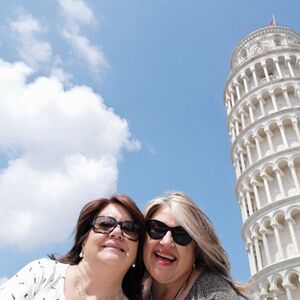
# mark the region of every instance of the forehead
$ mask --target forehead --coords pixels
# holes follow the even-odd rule
[[[181,225],[175,217],[172,212],[169,206],[165,204],[163,204],[152,216],[151,218],[154,219],[161,221],[171,227],[177,226]]]
[[[131,216],[125,208],[117,204],[109,204],[101,210],[99,211],[98,216],[108,216],[113,217],[118,220],[132,220]]]

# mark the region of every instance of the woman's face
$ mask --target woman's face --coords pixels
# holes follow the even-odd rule
[[[191,272],[195,261],[195,242],[193,241],[186,246],[182,246],[175,243],[173,239],[170,231],[168,231],[163,238],[158,240],[151,239],[147,233],[144,249],[144,262],[147,269],[153,279],[159,283],[166,284],[174,283],[177,281],[181,282],[183,278],[187,278]],[[151,218],[164,223],[170,227],[181,226],[171,213],[170,209],[167,205],[163,205]]]
[[[135,261],[137,255],[138,241],[133,241],[125,237],[122,233],[122,231],[119,224],[109,233],[98,233],[91,230],[83,246],[83,251],[84,253],[83,260],[90,263],[93,265],[97,265],[97,263],[106,264],[111,266],[115,266],[127,271]],[[116,204],[109,204],[100,211],[97,216],[104,216],[114,218],[117,222],[128,221],[132,221],[132,219],[128,212],[122,207]]]

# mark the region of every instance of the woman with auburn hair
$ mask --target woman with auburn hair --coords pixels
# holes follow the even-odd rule
[[[246,293],[248,286],[236,283],[232,278],[230,274],[230,265],[226,254],[220,243],[218,238],[209,219],[191,199],[185,194],[181,192],[174,192],[152,200],[148,205],[145,212],[145,217],[147,232],[144,249],[144,262],[150,276],[145,282],[144,295],[144,299],[149,300],[173,300],[186,299],[190,300],[195,299],[202,300],[206,299],[213,300],[232,300],[237,299],[241,296],[248,300]]]
[[[44,258],[30,263],[0,287],[0,299],[10,299],[61,300],[70,299],[74,300],[105,299],[110,300],[141,299],[141,282],[144,272],[144,266],[142,258],[142,251],[144,242],[145,230],[144,217],[131,198],[123,195],[116,195],[109,199],[103,198],[89,202],[81,210],[75,230],[75,239],[72,249],[65,255],[58,258],[52,255],[48,259]]]

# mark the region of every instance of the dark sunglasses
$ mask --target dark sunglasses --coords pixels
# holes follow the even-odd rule
[[[167,226],[166,224],[157,220],[152,219],[148,219],[146,223],[147,232],[151,239],[156,239],[154,240],[162,239],[168,231],[171,231],[172,237],[175,243],[179,245],[184,246],[188,245],[192,240],[191,236],[189,235],[187,231],[180,226],[172,227]]]
[[[97,216],[93,222],[93,231],[97,233],[108,234],[114,230],[116,226],[120,225],[121,231],[123,236],[132,241],[137,241],[139,238],[140,232],[140,228],[136,222],[132,221],[122,221],[118,222],[115,218],[107,216]]]

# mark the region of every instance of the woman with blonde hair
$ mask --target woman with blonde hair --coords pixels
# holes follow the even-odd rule
[[[181,192],[174,192],[152,200],[148,205],[145,212],[145,217],[147,232],[145,243],[143,256],[145,265],[150,277],[146,280],[144,292],[144,299],[149,300],[155,300],[162,299],[166,300],[193,299],[228,300],[239,299],[239,295],[247,299],[246,291],[247,285],[238,284],[232,278],[230,274],[230,265],[226,253],[222,247],[218,238],[209,219],[191,199],[185,194]]]

